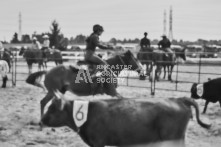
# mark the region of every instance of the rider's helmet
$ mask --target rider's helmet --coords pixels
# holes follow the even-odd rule
[[[95,24],[93,27],[93,32],[103,32],[104,30],[102,26],[98,24]]]

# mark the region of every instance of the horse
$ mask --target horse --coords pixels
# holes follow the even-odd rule
[[[9,68],[8,63],[4,60],[0,60],[0,73],[2,77],[3,85],[2,83],[2,88],[6,88],[6,84],[8,79],[7,74],[9,72]]]
[[[150,74],[151,70],[152,57],[152,53],[154,49],[155,48],[149,47],[145,47],[147,48],[143,48],[138,52],[137,57],[137,59],[141,61],[140,62],[144,65],[146,65],[146,67],[145,76],[144,74],[142,75],[141,73],[140,77],[141,81],[142,79],[144,80],[146,75],[147,76]]]
[[[47,65],[46,62],[49,61],[54,61],[56,65],[56,66],[60,64],[63,64],[63,59],[62,58],[61,51],[57,49],[52,49],[48,48],[44,50],[45,57],[46,59],[45,64],[47,69]]]
[[[28,65],[29,73],[30,75],[32,72],[32,64],[37,63],[38,65],[38,69],[40,72],[42,66],[44,70],[45,65],[44,67],[43,60],[43,54],[42,50],[33,49],[29,49],[21,48],[20,52],[19,53],[20,57],[22,54],[24,58],[25,58]]]
[[[168,54],[168,56],[164,56],[164,60],[163,64],[164,74],[163,78],[165,79],[166,75],[166,69],[167,67],[168,75],[168,80],[171,81],[172,81],[172,75],[173,69],[177,61],[177,57],[178,59],[179,57],[185,61],[186,61],[186,57],[185,50],[186,50],[185,48],[181,49],[176,48],[172,51],[176,52],[173,54]]]
[[[143,64],[146,64],[147,66],[147,75],[150,75],[150,73],[152,70],[153,66],[156,66],[155,75],[156,80],[159,81],[161,73],[162,67],[164,70],[164,78],[165,80],[166,72],[166,68],[168,68],[168,80],[171,81],[172,81],[172,74],[173,68],[176,63],[176,59],[179,57],[183,59],[184,60],[186,60],[185,49],[185,48],[183,49],[175,49],[173,54],[169,53],[168,54],[167,56],[166,56],[164,51],[163,51],[159,49],[153,49],[152,52],[143,53],[139,52],[138,55],[141,61],[142,60],[143,60]],[[153,65],[151,64],[152,62],[153,64]],[[150,79],[151,81],[151,76]],[[142,57],[141,55],[142,53]]]
[[[89,78],[88,73],[91,74],[86,70],[82,70],[78,67],[60,65],[55,67],[48,71],[40,71],[32,74],[27,78],[26,82],[33,85],[40,87],[47,90],[48,91],[46,95],[41,101],[41,115],[42,115],[44,111],[44,107],[54,96],[54,91],[58,91],[57,90],[63,94],[67,91],[70,91],[75,94],[79,96],[86,96],[100,94],[106,94],[110,95],[114,94],[112,92],[107,90],[107,81],[102,84],[96,79],[97,77],[91,82]],[[134,56],[130,51],[127,51],[127,52],[120,54],[106,60],[113,72],[117,75],[119,75],[122,70],[127,67],[131,70],[135,70],[139,73],[140,72],[142,68],[141,64]],[[79,73],[83,73],[79,76]],[[85,76],[86,74],[86,78],[81,75]],[[82,80],[84,78],[87,80]],[[115,81],[117,80],[116,78]]]

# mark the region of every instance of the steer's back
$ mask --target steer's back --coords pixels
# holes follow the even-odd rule
[[[99,140],[107,145],[120,145],[152,142],[168,140],[175,139],[183,139],[185,132],[186,127],[191,114],[190,108],[181,101],[177,99],[171,99],[155,101],[143,100],[126,100],[111,100],[95,101],[90,103],[89,108],[88,120],[81,129],[80,135],[85,136],[89,136],[83,138],[94,138],[91,140],[86,140],[86,142],[92,142],[95,140]]]

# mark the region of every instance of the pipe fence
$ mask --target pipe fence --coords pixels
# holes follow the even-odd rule
[[[193,58],[187,57],[187,60],[184,62],[180,60],[176,60],[172,75],[172,80],[170,81],[162,78],[163,70],[161,70],[161,78],[157,82],[155,74],[156,68],[151,60],[141,60],[141,62],[146,62],[151,64],[152,68],[150,72],[151,81],[148,75],[145,80],[140,80],[140,75],[133,71],[126,70],[122,71],[118,78],[119,86],[126,86],[140,88],[145,88],[150,90],[152,95],[154,95],[156,91],[164,90],[171,91],[186,92],[190,92],[191,85],[194,83],[201,83],[207,81],[209,77],[210,79],[221,77],[221,58],[202,58],[199,54],[199,58]],[[11,77],[12,84],[14,87],[18,81],[23,81],[27,78],[28,74],[28,69],[27,64],[24,58],[13,56],[12,62]],[[74,59],[72,58],[64,62],[64,65],[76,64],[80,57]],[[48,62],[48,69],[55,67],[55,64],[52,62]],[[37,67],[35,63],[33,70],[33,72],[37,71]],[[137,52],[134,52],[135,57]]]

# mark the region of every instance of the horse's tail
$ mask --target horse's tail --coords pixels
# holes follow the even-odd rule
[[[40,82],[43,82],[41,81],[45,79],[43,78],[44,76],[47,72],[45,71],[40,71],[30,74],[26,80],[26,83],[36,86],[38,86]]]

